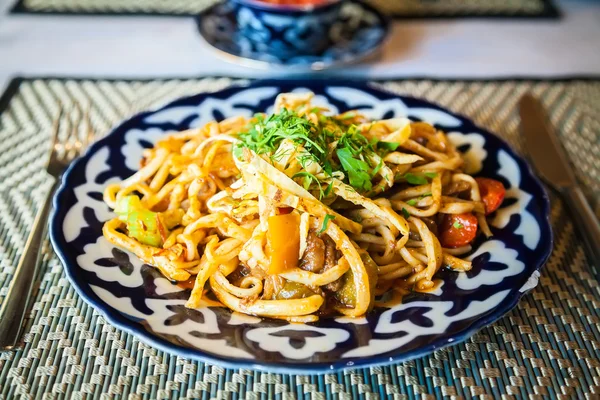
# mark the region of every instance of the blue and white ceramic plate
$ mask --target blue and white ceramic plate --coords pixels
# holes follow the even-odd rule
[[[520,297],[537,285],[539,270],[551,252],[552,236],[549,221],[549,201],[544,189],[525,162],[500,139],[475,125],[469,120],[423,100],[395,95],[360,83],[305,81],[262,81],[249,86],[230,88],[219,92],[183,98],[156,110],[139,114],[126,121],[94,145],[68,169],[54,200],[55,211],[51,223],[51,239],[69,278],[81,296],[116,326],[163,350],[183,356],[235,368],[253,368],[280,372],[323,373],[348,367],[358,367],[402,361],[425,355],[445,346],[465,340],[479,329],[494,322],[516,305]],[[243,316],[215,306],[193,311],[183,306],[190,293],[172,284],[153,268],[140,262],[134,255],[117,249],[104,239],[101,232],[103,222],[113,217],[112,213],[102,201],[102,192],[106,186],[130,176],[138,168],[143,150],[166,133],[200,126],[212,120],[239,115],[249,116],[270,109],[278,93],[309,90],[316,94],[316,102],[338,113],[354,108],[376,119],[406,116],[415,120],[424,120],[447,132],[449,137],[465,155],[474,174],[501,180],[507,188],[506,200],[490,221],[494,236],[490,240],[479,239],[469,257],[474,263],[469,273],[439,272],[444,285],[434,294],[410,294],[402,304],[388,309],[378,308],[362,319],[324,319],[312,324],[292,324],[282,321]]]
[[[269,23],[269,29],[261,29],[261,38],[250,37],[239,30],[235,5],[229,2],[220,3],[212,7],[196,18],[200,36],[226,60],[252,67],[265,68],[283,67],[287,70],[321,70],[340,65],[357,62],[371,55],[382,46],[389,32],[390,20],[374,8],[357,0],[347,0],[342,6],[338,17],[325,35],[329,35],[330,45],[317,55],[303,54],[303,44],[307,30],[317,29],[319,20],[310,21],[310,16],[297,17],[297,22],[290,27],[287,22],[276,19],[257,18],[251,14],[244,16],[257,20],[247,22],[248,25],[264,25]],[[289,51],[293,43],[297,44],[298,52]]]

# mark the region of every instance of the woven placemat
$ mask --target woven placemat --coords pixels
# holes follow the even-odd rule
[[[59,262],[48,246],[44,250],[43,272],[23,338],[23,350],[0,353],[0,399],[26,398],[109,399],[201,398],[352,399],[474,398],[485,399],[599,398],[600,392],[600,284],[592,277],[572,223],[560,201],[553,197],[552,222],[555,233],[555,251],[543,271],[538,288],[524,297],[517,308],[464,343],[407,363],[317,376],[267,374],[246,370],[231,370],[172,356],[139,342],[136,338],[113,327],[81,300],[67,280]],[[0,298],[2,302],[37,207],[50,183],[43,170],[51,130],[52,112],[58,102],[90,104],[94,129],[102,135],[125,116],[187,94],[217,90],[246,81],[217,78],[182,80],[136,81],[30,79],[13,81],[0,102]],[[424,79],[374,83],[396,92],[425,98],[472,117],[476,122],[506,138],[518,152],[522,150],[515,104],[522,93],[532,91],[543,99],[573,161],[579,178],[591,195],[600,192],[600,80],[537,81],[519,80],[493,81],[437,81]]]
[[[371,3],[392,16],[398,18],[463,18],[468,17],[555,18],[560,15],[552,0],[364,0]],[[17,13],[66,14],[112,15],[116,14],[133,15],[196,15],[215,3],[221,0],[65,0],[18,0],[11,11]]]

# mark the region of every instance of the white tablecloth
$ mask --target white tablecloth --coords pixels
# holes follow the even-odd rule
[[[395,21],[391,37],[379,57],[362,64],[335,70],[335,77],[357,77],[374,78],[408,76],[452,77],[557,76],[579,74],[600,75],[600,0],[562,0],[557,3],[565,16],[559,20],[512,19],[468,19]],[[0,0],[0,91],[14,75],[52,75],[118,77],[176,77],[210,75],[227,75],[249,77],[281,77],[285,72],[258,70],[231,64],[218,58],[199,37],[192,18],[160,17],[11,15],[7,13],[14,0]]]

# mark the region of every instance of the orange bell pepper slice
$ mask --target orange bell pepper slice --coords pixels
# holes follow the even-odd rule
[[[270,263],[267,274],[278,274],[298,266],[298,262],[300,245],[300,234],[299,230],[300,224],[300,216],[296,213],[291,213],[287,214],[282,214],[269,217],[267,237],[270,256]]]

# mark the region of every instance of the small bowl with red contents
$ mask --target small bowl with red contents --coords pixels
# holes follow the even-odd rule
[[[339,17],[342,1],[338,0],[230,0],[235,7],[239,33],[249,40],[256,51],[280,57],[288,58],[297,56],[321,54],[331,43],[330,30]]]

